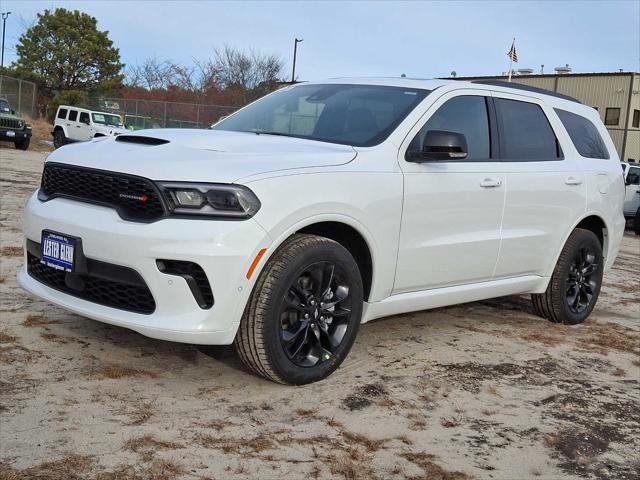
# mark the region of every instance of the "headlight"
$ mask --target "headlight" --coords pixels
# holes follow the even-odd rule
[[[170,212],[175,215],[244,218],[250,218],[258,211],[261,205],[259,200],[249,188],[240,185],[220,184],[196,184],[177,182],[157,182],[167,202]]]

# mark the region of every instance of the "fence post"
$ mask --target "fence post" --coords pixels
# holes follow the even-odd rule
[[[32,87],[32,101],[31,112],[33,119],[37,118],[36,99],[36,88],[35,83]]]
[[[166,128],[167,120],[167,103],[165,100],[164,105],[164,112],[163,123],[163,127]]]
[[[196,122],[197,128],[200,128],[200,104],[198,104],[197,107],[197,111]]]
[[[18,85],[18,109],[17,111],[21,114],[22,114],[21,105],[21,92],[22,82],[23,81],[19,80]]]

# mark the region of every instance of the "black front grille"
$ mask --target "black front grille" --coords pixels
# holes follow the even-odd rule
[[[18,130],[22,129],[24,124],[21,120],[16,119],[4,118],[0,118],[0,127],[2,128],[6,128]]]
[[[136,271],[126,267],[96,262],[101,272],[110,271],[118,280],[110,280],[100,276],[69,273],[49,267],[41,263],[39,257],[27,251],[27,270],[30,276],[50,287],[70,295],[92,302],[110,307],[143,314],[150,314],[154,312],[156,307],[152,294],[144,281]]]
[[[74,199],[113,207],[123,219],[142,222],[150,222],[161,218],[165,212],[161,197],[153,183],[149,180],[141,177],[105,171],[75,167],[52,163],[47,163],[44,167],[39,198],[44,201],[57,197],[66,197]]]

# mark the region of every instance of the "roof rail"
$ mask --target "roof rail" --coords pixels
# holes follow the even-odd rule
[[[575,98],[570,96],[558,93],[553,91],[527,85],[497,80],[474,80],[470,82],[472,83],[502,87],[533,92],[536,93],[547,95],[575,102],[581,104],[581,102]]]

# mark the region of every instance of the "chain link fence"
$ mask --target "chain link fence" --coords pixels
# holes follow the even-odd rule
[[[35,83],[7,76],[0,75],[0,98],[6,99],[14,110],[23,116],[28,116],[34,118],[38,117],[37,98],[37,89]]]
[[[92,100],[90,107],[94,109],[119,114],[128,128],[135,130],[149,128],[206,128],[217,121],[222,117],[228,115],[239,107],[219,105],[212,105],[135,99],[107,98],[102,97]]]

